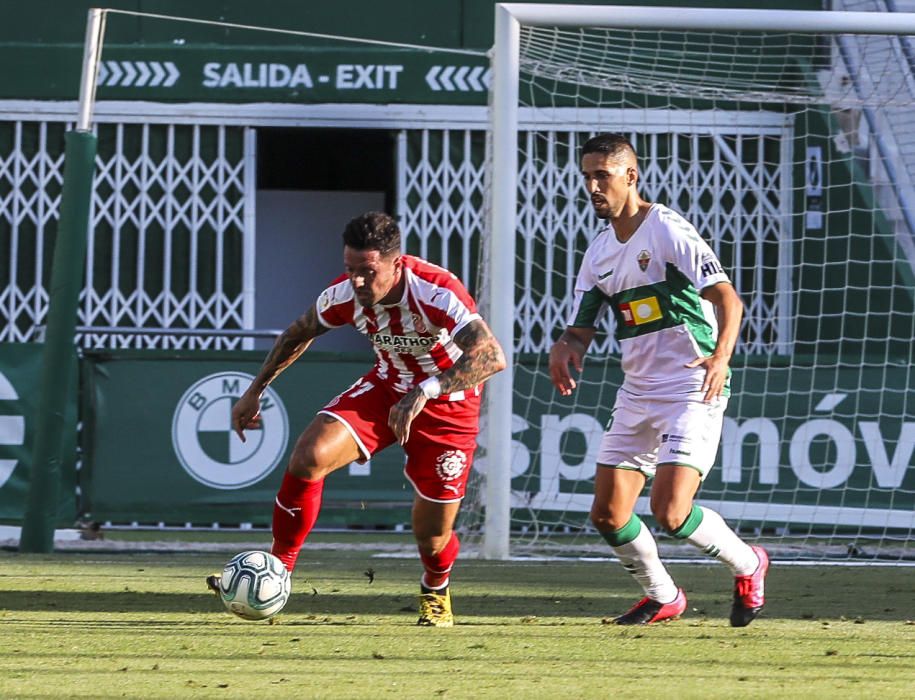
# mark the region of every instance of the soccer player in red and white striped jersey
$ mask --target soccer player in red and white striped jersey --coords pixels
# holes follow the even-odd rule
[[[477,311],[474,300],[453,273],[416,257],[400,253],[400,231],[393,217],[373,211],[349,221],[343,234],[344,273],[322,292],[317,301],[279,337],[254,381],[232,409],[232,426],[243,440],[245,429],[258,424],[261,395],[273,379],[303,353],[316,337],[337,326],[352,325],[369,339],[377,356],[373,368],[352,386],[326,404],[297,441],[274,505],[272,552],[291,570],[320,510],[324,479],[328,474],[352,462],[368,460],[375,453],[398,441],[408,456],[404,472],[415,491],[411,522],[424,569],[421,584],[419,625],[452,626],[449,586],[450,571],[460,548],[453,526],[464,492],[476,445],[482,382],[506,366],[501,347]]]

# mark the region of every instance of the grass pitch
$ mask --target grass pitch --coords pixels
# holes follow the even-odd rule
[[[0,697],[5,698],[526,698],[819,698],[911,698],[915,678],[915,569],[880,567],[802,567],[773,564],[767,584],[768,604],[760,619],[742,630],[727,626],[732,581],[724,566],[671,565],[672,572],[689,597],[689,611],[680,621],[640,628],[621,628],[601,621],[626,610],[640,594],[618,563],[568,561],[492,563],[463,559],[455,570],[452,588],[457,625],[451,629],[416,628],[415,602],[419,572],[418,560],[374,556],[372,551],[305,550],[293,581],[293,598],[273,624],[245,622],[226,613],[204,585],[204,576],[219,569],[232,553],[67,553],[44,556],[0,553]]]

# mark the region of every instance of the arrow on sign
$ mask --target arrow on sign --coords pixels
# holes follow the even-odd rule
[[[121,87],[128,87],[132,85],[137,73],[137,71],[129,61],[122,61],[121,65],[125,73],[125,77],[121,83]]]
[[[482,92],[488,89],[491,81],[491,69],[484,66],[445,66],[437,65],[431,67],[425,77],[425,81],[432,91],[466,91]]]
[[[166,71],[169,72],[163,87],[169,87],[173,86],[180,76],[180,73],[173,62],[165,62],[164,66]]]
[[[451,81],[451,77],[457,67],[454,66],[445,66],[439,76],[439,81],[442,87],[447,91],[455,91],[455,86]]]
[[[472,90],[477,91],[485,91],[489,88],[491,81],[491,69],[481,66],[475,66],[470,72],[467,79]]]
[[[151,66],[153,74],[152,80],[150,84],[152,86],[157,86],[161,84],[166,74],[164,69],[159,62],[152,62]]]
[[[151,75],[151,71],[145,62],[137,62],[137,68],[139,72],[139,76],[135,84],[136,87],[141,87],[145,86],[149,79]]]
[[[462,91],[467,91],[470,89],[465,81],[466,75],[471,68],[468,66],[460,66],[454,76],[454,82],[457,88]]]
[[[171,87],[176,83],[181,74],[173,62],[143,61],[120,61],[110,60],[101,62],[99,66],[98,81],[98,86],[119,87]]]

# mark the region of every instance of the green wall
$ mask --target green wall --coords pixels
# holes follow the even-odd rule
[[[839,131],[832,115],[822,108],[798,112],[796,126],[799,137],[795,146],[794,259],[794,285],[796,296],[793,312],[796,316],[794,354],[802,355],[836,356],[849,365],[884,361],[891,365],[909,366],[913,360],[912,339],[915,335],[915,298],[911,271],[897,245],[893,227],[875,201],[866,167],[853,153],[837,151],[833,135]],[[821,147],[825,165],[821,206],[824,215],[822,228],[807,228],[804,216],[809,204],[805,197],[805,147]]]

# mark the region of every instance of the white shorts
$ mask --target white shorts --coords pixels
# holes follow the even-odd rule
[[[673,463],[690,467],[698,471],[703,481],[713,464],[719,447],[724,413],[729,399],[721,397],[710,404],[702,402],[703,393],[696,392],[674,397],[637,396],[620,388],[605,432],[602,437],[598,455],[598,464],[640,471],[648,477],[653,477],[658,464]]]

